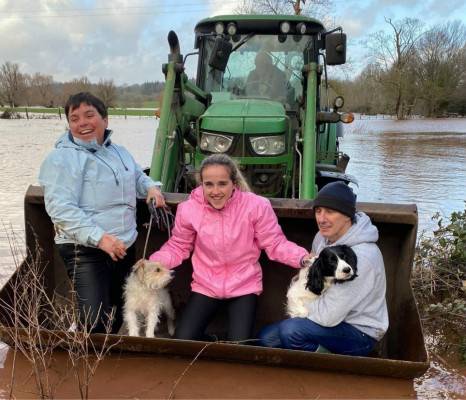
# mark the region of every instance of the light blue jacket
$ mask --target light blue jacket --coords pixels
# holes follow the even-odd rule
[[[357,261],[358,276],[353,280],[340,284],[332,285],[315,300],[309,304],[309,319],[323,326],[330,327],[335,326],[344,321],[377,340],[381,339],[387,330],[389,322],[386,300],[386,281],[383,257],[376,243],[379,237],[378,230],[371,222],[369,217],[364,212],[357,212],[356,221],[346,233],[335,242],[331,244],[319,233],[315,236],[312,247],[313,253],[318,254],[327,246],[345,244],[351,247],[357,255]]]
[[[136,197],[145,198],[149,187],[161,184],[151,180],[143,171],[126,149],[110,142],[111,131],[106,129],[104,143],[100,145],[94,142],[85,142],[73,137],[69,131],[62,135],[55,144],[55,148],[42,163],[39,175],[39,182],[43,189],[46,209],[54,224],[56,233],[55,243],[75,243],[96,248],[104,233],[115,235],[124,242],[127,247],[131,246],[137,238],[136,221]]]

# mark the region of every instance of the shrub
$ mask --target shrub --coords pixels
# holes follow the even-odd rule
[[[463,339],[466,335],[466,201],[465,210],[461,212],[453,212],[446,222],[438,213],[432,217],[438,224],[432,236],[421,236],[415,257],[412,284],[417,301],[426,334],[444,338],[443,342],[435,339],[437,350],[442,343],[443,351],[452,351],[459,354],[462,359],[466,361],[466,347]]]
[[[21,118],[20,114],[13,110],[7,109],[5,109],[0,115],[0,119],[19,119]]]

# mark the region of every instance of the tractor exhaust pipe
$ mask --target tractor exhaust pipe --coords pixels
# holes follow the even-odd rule
[[[168,57],[169,62],[173,61],[176,63],[181,63],[183,62],[183,58],[181,54],[180,53],[180,48],[179,41],[177,35],[174,31],[169,31],[168,36],[168,41],[170,48],[170,53]]]

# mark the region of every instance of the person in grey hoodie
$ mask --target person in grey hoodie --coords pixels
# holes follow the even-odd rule
[[[312,253],[318,255],[325,247],[344,244],[350,246],[357,255],[358,278],[343,284],[332,285],[314,301],[308,304],[308,318],[290,318],[263,328],[259,335],[260,342],[263,346],[312,351],[319,351],[323,348],[333,353],[362,356],[369,354],[377,343],[384,335],[388,327],[388,314],[385,296],[386,290],[385,270],[382,255],[376,243],[379,237],[377,228],[372,224],[368,216],[362,212],[356,212],[356,197],[351,188],[342,182],[333,182],[326,185],[320,190],[313,203],[313,208],[319,231],[315,237],[312,246]]]
[[[43,187],[45,206],[55,228],[55,242],[76,291],[81,318],[93,332],[105,332],[110,322],[112,333],[118,332],[122,322],[122,287],[125,279],[135,261],[134,243],[137,237],[136,224],[136,197],[155,199],[157,206],[164,206],[165,202],[158,183],[147,177],[126,149],[113,143],[108,125],[107,109],[102,101],[88,92],[71,95],[65,106],[65,112],[70,128],[58,139],[53,150],[42,163],[39,175],[39,183]],[[113,309],[114,313],[112,321],[107,320]]]

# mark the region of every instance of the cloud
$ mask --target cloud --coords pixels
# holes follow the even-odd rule
[[[0,42],[0,62],[9,61],[19,63],[25,72],[30,73],[39,72],[53,75],[56,80],[66,80],[87,75],[91,81],[97,81],[101,78],[109,79],[114,78],[117,83],[140,81],[139,62],[147,60],[146,48],[143,42],[152,22],[157,15],[157,10],[151,1],[143,1],[134,6],[134,2],[127,0],[114,0],[110,3],[103,0],[94,1],[90,6],[85,7],[82,2],[75,0],[50,1],[42,0],[35,3],[32,10],[28,0],[19,0],[14,2],[8,1],[0,3],[0,16],[8,14],[8,18],[0,18],[0,36],[8,39]],[[160,39],[148,36],[155,49]]]
[[[236,2],[227,2],[229,1],[224,2],[220,2],[217,0],[208,0],[208,4],[210,9],[210,16],[221,15],[227,15],[234,14],[235,10],[238,6],[240,1]]]
[[[167,62],[168,46],[166,38],[169,30],[175,30],[179,38],[183,55],[193,50],[194,28],[198,21],[209,16],[233,13],[238,4],[237,0],[156,0],[35,0],[0,0],[0,65],[7,61],[20,64],[21,71],[32,74],[38,72],[53,76],[58,82],[86,76],[94,83],[101,79],[113,79],[117,84],[134,83],[164,79],[161,69],[163,63]],[[465,20],[466,11],[462,0],[451,0],[447,2],[428,0],[348,0],[335,3],[334,25],[341,25],[347,33],[353,55],[360,40],[371,32],[386,28],[383,16],[397,18],[421,16],[427,23],[448,18],[459,18]],[[188,60],[188,75],[194,76],[196,59],[192,55]]]
[[[458,19],[462,19],[464,23],[464,17],[466,13],[466,5],[464,0],[449,0],[448,2],[438,1],[431,1],[425,3],[421,16],[422,15],[431,15],[436,16],[437,19],[447,18]]]

